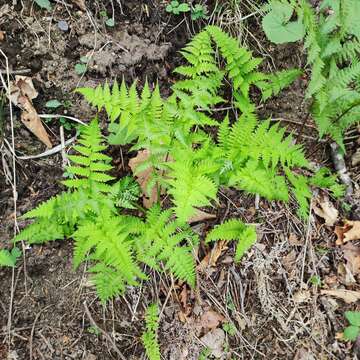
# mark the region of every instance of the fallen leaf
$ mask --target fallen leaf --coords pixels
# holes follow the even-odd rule
[[[314,360],[316,359],[310,350],[307,349],[303,347],[299,349],[295,352],[294,360]]]
[[[143,199],[143,204],[145,208],[150,208],[153,204],[157,202],[158,198],[157,189],[155,186],[151,189],[151,193],[149,197],[148,194],[147,187],[152,175],[153,168],[150,167],[143,171],[136,174],[136,168],[145,161],[149,158],[150,154],[149,150],[143,150],[138,152],[136,156],[129,161],[129,166],[134,174],[139,184],[143,194],[144,194]]]
[[[212,310],[207,310],[209,311],[204,312],[199,321],[199,325],[206,331],[211,330],[216,328],[222,323],[225,321],[225,317],[222,315]]]
[[[323,295],[332,296],[343,300],[347,303],[349,304],[357,301],[360,300],[360,293],[359,291],[355,291],[343,289],[335,289],[333,290],[322,290],[320,291],[321,295]]]
[[[16,76],[15,81],[10,84],[10,101],[11,101],[22,110],[21,120],[28,129],[41,141],[49,148],[53,147],[47,133],[32,103],[32,99],[36,98],[38,95],[38,93],[34,87],[31,78],[23,76]]]
[[[71,0],[74,4],[78,6],[82,11],[86,11],[86,9],[85,0]]]
[[[359,240],[360,238],[360,221],[355,221],[345,220],[344,225],[342,226],[336,226],[334,231],[337,236],[336,245],[342,245],[347,242],[350,241],[355,240]]]
[[[324,219],[327,226],[332,226],[336,223],[339,214],[338,211],[329,200],[327,197],[323,197],[319,199],[317,199],[317,204],[313,206],[313,211],[314,209],[315,214]]]
[[[294,246],[298,246],[303,245],[303,243],[298,237],[298,236],[293,233],[290,233],[288,240],[290,244],[290,245]]]
[[[217,261],[222,254],[222,252],[228,249],[226,241],[217,241],[211,251],[203,258],[197,268],[198,271],[203,272],[208,266],[212,267],[216,265]]]
[[[216,358],[221,358],[224,354],[223,348],[225,341],[225,334],[223,330],[218,328],[212,330],[206,334],[200,339],[204,345],[206,347],[211,351],[210,355],[215,357]]]
[[[347,261],[347,266],[348,264],[349,269],[353,275],[356,275],[360,273],[360,247],[355,245],[352,243],[348,243],[341,247],[343,251],[344,257]]]
[[[4,31],[0,31],[0,42],[2,42],[5,38],[5,32]]]
[[[188,220],[189,225],[190,224],[194,223],[211,219],[215,219],[217,216],[213,214],[207,213],[201,210],[197,209],[194,215]]]
[[[350,229],[344,233],[344,242],[345,243],[352,240],[360,240],[360,221],[351,221],[347,220],[346,223],[346,225],[350,226]]]

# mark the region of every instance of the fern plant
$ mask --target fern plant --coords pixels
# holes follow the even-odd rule
[[[115,144],[131,143],[134,150],[146,149],[151,156],[138,167],[139,172],[149,168],[152,169],[152,179],[148,182],[149,192],[152,185],[164,187],[172,197],[175,215],[184,223],[194,215],[198,207],[211,206],[215,200],[219,186],[232,186],[248,192],[261,195],[271,200],[289,200],[289,190],[293,192],[300,205],[299,215],[307,217],[311,183],[309,179],[297,174],[296,168],[310,168],[300,146],[292,145],[292,138],[284,136],[285,131],[276,125],[270,126],[270,121],[260,122],[255,113],[255,105],[251,102],[250,89],[253,85],[260,90],[264,101],[270,97],[277,94],[301,73],[297,70],[288,70],[273,74],[266,74],[257,70],[262,59],[253,57],[250,51],[239,46],[236,40],[229,36],[216,26],[209,26],[199,34],[180,52],[188,63],[175,69],[175,73],[182,75],[183,79],[176,82],[173,86],[173,94],[167,99],[161,98],[158,85],[151,92],[147,83],[138,97],[134,83],[128,90],[124,83],[119,87],[116,82],[112,89],[106,84],[103,88],[91,89],[86,88],[77,90],[91,103],[106,110],[111,121],[109,141]],[[216,105],[226,101],[220,96],[224,77],[231,81],[234,103],[242,115],[231,125],[227,118],[221,123],[213,118],[212,111]],[[217,142],[204,131],[207,125],[218,129],[218,138]],[[220,66],[216,57],[216,47],[224,61],[224,67]]]
[[[146,309],[145,320],[146,325],[146,329],[141,338],[142,341],[145,348],[147,357],[151,360],[160,360],[160,349],[158,341],[158,334],[159,322],[158,307],[156,304],[152,304]]]
[[[216,205],[219,187],[232,187],[254,194],[259,194],[270,200],[288,201],[291,191],[299,202],[299,215],[306,217],[312,185],[329,187],[336,191],[336,179],[324,170],[313,177],[302,175],[301,171],[310,167],[300,146],[294,145],[290,136],[285,137],[285,130],[267,121],[258,121],[250,94],[251,87],[256,86],[262,93],[264,99],[276,94],[300,73],[294,70],[267,75],[257,70],[261,60],[253,57],[251,53],[217,27],[209,26],[195,37],[182,52],[188,63],[175,70],[183,78],[173,85],[173,94],[167,99],[162,98],[158,85],[151,90],[147,82],[139,95],[135,83],[128,88],[124,83],[79,90],[98,110],[105,109],[110,119],[108,142],[113,145],[131,144],[131,150],[146,150],[149,156],[136,170],[151,169],[152,175],[148,183],[149,191],[155,186],[167,192],[170,206],[163,210],[158,203],[147,211],[138,205],[139,187],[128,177],[116,179],[108,173],[112,170],[111,158],[104,153],[107,147],[96,119],[81,129],[79,144],[73,147],[77,154],[68,156],[71,164],[65,171],[70,177],[61,182],[69,189],[50,199],[24,215],[23,219],[35,219],[14,240],[24,240],[31,244],[66,238],[74,238],[74,267],[85,261],[89,262],[89,270],[100,298],[103,302],[125,292],[127,286],[135,286],[147,278],[144,268],[170,272],[175,277],[194,287],[196,277],[193,251],[200,241],[188,224],[198,208]],[[214,229],[207,237],[208,242],[216,240],[237,241],[236,260],[240,260],[245,251],[254,243],[256,236],[255,230],[237,220],[231,220]],[[240,115],[231,121],[228,115],[221,122],[213,117],[213,109],[217,104],[225,102],[221,95],[224,77],[231,83],[232,100]],[[224,60],[222,67],[217,60],[216,48]],[[211,135],[205,131],[209,126],[214,130]]]
[[[294,40],[304,37],[304,47],[307,52],[308,64],[311,68],[311,77],[308,87],[306,97],[312,100],[311,113],[317,125],[320,137],[327,135],[337,142],[340,147],[345,151],[343,140],[344,131],[351,126],[359,122],[360,108],[360,27],[357,19],[360,9],[360,3],[356,0],[323,0],[317,13],[312,7],[308,0],[302,0],[298,2],[292,1],[283,3],[279,5],[279,1],[270,1],[270,15],[283,7],[288,8],[290,14],[295,10],[298,16],[298,22],[303,30],[300,37]],[[265,21],[264,28],[270,40],[274,40],[274,31],[280,42],[289,42],[285,28],[267,28]]]

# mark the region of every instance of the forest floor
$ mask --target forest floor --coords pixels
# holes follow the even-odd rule
[[[202,248],[201,257],[218,252],[216,264],[199,268],[197,294],[185,285],[174,282],[172,278],[155,273],[138,288],[130,288],[125,294],[103,307],[88,279],[85,266],[73,271],[72,260],[73,245],[70,240],[28,247],[22,260],[15,269],[0,268],[0,360],[75,359],[92,360],[119,359],[115,347],[128,359],[146,359],[140,339],[144,325],[144,310],[155,298],[161,305],[159,337],[163,359],[205,359],[206,344],[219,342],[218,359],[355,359],[360,348],[341,340],[341,333],[346,325],[345,310],[356,310],[357,303],[347,298],[346,290],[359,292],[360,248],[355,241],[349,247],[337,245],[334,225],[329,226],[321,212],[325,194],[315,193],[311,203],[313,212],[306,224],[295,215],[295,205],[260,200],[257,206],[255,197],[233,190],[219,193],[220,206],[212,211],[216,217],[194,225],[201,235],[212,225],[233,216],[258,225],[260,239],[239,264],[232,263],[232,248]],[[178,52],[206,23],[218,23],[230,30],[257,55],[266,57],[262,68],[268,71],[297,67],[305,69],[305,57],[298,45],[274,46],[267,41],[255,15],[241,22],[241,18],[254,11],[247,0],[234,8],[222,1],[223,7],[219,12],[214,12],[216,1],[207,1],[210,18],[192,22],[187,15],[171,15],[164,10],[168,2],[159,0],[88,1],[85,8],[78,7],[75,1],[54,1],[51,13],[40,9],[33,2],[0,0],[0,48],[8,56],[10,75],[13,80],[17,71],[31,78],[38,95],[33,102],[38,114],[64,114],[86,122],[97,113],[73,90],[80,86],[94,86],[123,78],[129,83],[139,78],[139,88],[147,80],[151,85],[158,81],[162,96],[167,96],[176,76],[171,71],[182,62]],[[17,211],[14,215],[12,155],[7,144],[12,144],[9,110],[6,104],[0,123],[0,146],[2,159],[0,170],[0,248],[10,248],[15,223],[22,229],[26,224],[19,216],[60,191],[63,163],[61,152],[37,158],[32,156],[44,152],[47,148],[20,122],[20,111],[14,107],[14,138],[16,154],[16,171]],[[258,111],[262,118],[270,116],[288,128],[303,145],[309,159],[319,166],[333,167],[327,142],[318,140],[316,129],[310,119],[301,127],[307,116],[308,103],[303,99],[308,78],[306,73],[276,98],[260,106]],[[346,138],[347,150],[345,160],[355,188],[353,197],[359,202],[360,170],[353,160],[359,144],[359,129],[351,129]],[[74,121],[54,118],[43,120],[53,146],[61,144],[60,125],[65,126],[65,141],[75,135]],[[360,220],[358,211],[343,203],[330,200],[330,207],[337,210],[336,224],[339,230],[345,220]],[[127,162],[135,153],[124,152],[124,169],[120,157],[120,147],[113,147],[110,152],[119,173],[131,173]],[[89,59],[86,74],[79,75],[76,69],[84,56]],[[63,104],[55,110],[44,106],[50,100],[57,100]],[[115,13],[115,26],[107,27],[105,13],[110,17]],[[5,59],[0,57],[1,72],[6,75]]]

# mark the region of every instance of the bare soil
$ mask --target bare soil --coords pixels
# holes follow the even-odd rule
[[[101,360],[119,359],[113,344],[129,359],[145,359],[140,339],[143,328],[144,309],[154,300],[163,305],[159,336],[163,359],[198,359],[204,348],[201,338],[207,331],[198,324],[203,314],[212,309],[235,327],[235,334],[227,333],[222,359],[354,359],[360,348],[337,339],[345,325],[344,312],[350,309],[355,310],[359,304],[347,304],[335,298],[321,295],[320,289],[346,288],[359,291],[358,274],[351,278],[345,270],[343,253],[335,244],[334,228],[326,227],[322,219],[313,214],[306,225],[296,217],[293,204],[269,203],[261,200],[257,209],[253,197],[231,190],[223,190],[219,196],[221,203],[216,211],[217,219],[196,225],[196,230],[203,234],[213,225],[229,217],[240,217],[246,222],[259,224],[259,240],[240,265],[233,264],[231,247],[223,252],[216,266],[199,273],[198,288],[194,291],[164,275],[151,274],[151,280],[133,289],[104,307],[100,303],[83,267],[73,271],[71,241],[62,241],[26,248],[25,261],[21,261],[15,270],[0,267],[0,359],[67,359]],[[123,78],[129,83],[138,78],[140,87],[146,81],[159,83],[162,94],[166,97],[175,78],[171,71],[182,61],[178,52],[207,21],[191,22],[188,18],[172,16],[165,12],[166,1],[113,1],[115,12],[115,27],[106,26],[101,11],[112,14],[111,1],[88,1],[86,11],[82,11],[70,1],[53,1],[53,12],[42,11],[31,1],[18,1],[14,7],[11,1],[0,0],[0,30],[6,34],[0,46],[9,59],[10,71],[25,70],[26,76],[31,76],[39,95],[33,102],[38,113],[62,113],[87,121],[95,114],[86,102],[72,91],[77,87],[97,85]],[[326,142],[319,142],[311,119],[303,126],[308,104],[303,98],[308,78],[305,74],[278,97],[258,109],[262,117],[273,116],[298,137],[311,160],[319,166],[332,166]],[[61,190],[60,180],[63,172],[61,153],[30,160],[18,160],[16,165],[17,217]],[[8,109],[5,109],[4,122],[0,121],[4,133],[1,143],[2,166],[0,172],[0,248],[9,248],[14,232],[14,211],[11,185],[8,177],[12,170],[11,154],[3,141],[11,139]],[[257,55],[266,50],[266,60],[263,65],[266,70],[305,66],[305,59],[298,45],[274,47],[266,41],[256,21],[252,19],[246,24],[263,47],[250,40],[249,45]],[[21,124],[19,111],[15,109],[15,145],[18,155],[32,155],[42,153],[46,148]],[[354,181],[359,185],[359,166],[351,167],[351,156],[356,151],[359,134],[356,129],[349,135],[346,162]],[[55,119],[45,123],[54,145],[60,144],[59,121]],[[74,69],[84,55],[90,59],[87,73],[79,76]],[[125,169],[120,169],[120,150],[114,147],[111,152],[120,172],[128,172],[127,162],[130,155],[125,153]],[[67,106],[55,110],[47,109],[44,104],[51,99],[68,102]],[[345,212],[338,202],[337,207],[343,218],[355,218],[359,215],[354,211]],[[86,307],[90,310],[93,320],[108,336],[94,327],[86,313]],[[211,250],[203,244],[199,253],[200,260]],[[60,30],[58,23],[61,19],[67,23],[68,31]],[[315,275],[321,279],[321,286],[314,285],[311,280]],[[66,130],[65,139],[71,138],[76,130]],[[25,221],[18,219],[19,228],[25,227]],[[0,60],[1,71],[5,69],[5,61]],[[209,10],[213,9],[213,3],[208,1]]]

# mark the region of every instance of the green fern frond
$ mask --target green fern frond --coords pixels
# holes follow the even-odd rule
[[[68,166],[66,170],[69,174],[81,176],[83,178],[77,179],[64,180],[63,184],[69,187],[78,188],[90,188],[93,186],[101,187],[102,191],[107,191],[108,187],[104,184],[114,179],[113,177],[105,173],[106,172],[112,169],[112,167],[109,163],[111,158],[100,152],[106,149],[106,146],[102,145],[103,139],[99,127],[98,122],[95,118],[88,126],[82,128],[81,135],[79,141],[80,145],[74,146],[74,149],[82,155],[69,156],[69,159],[76,165]]]
[[[146,309],[145,320],[146,325],[146,329],[141,338],[146,351],[146,354],[149,360],[160,360],[160,349],[158,340],[159,317],[158,312],[159,312],[157,304],[152,304]]]
[[[208,234],[206,238],[206,242],[221,240],[231,241],[236,240],[237,242],[237,246],[236,250],[235,261],[239,262],[244,254],[253,246],[257,239],[256,231],[254,226],[245,225],[244,223],[239,220],[235,219],[230,219],[222,224],[217,226],[212,230]]]

